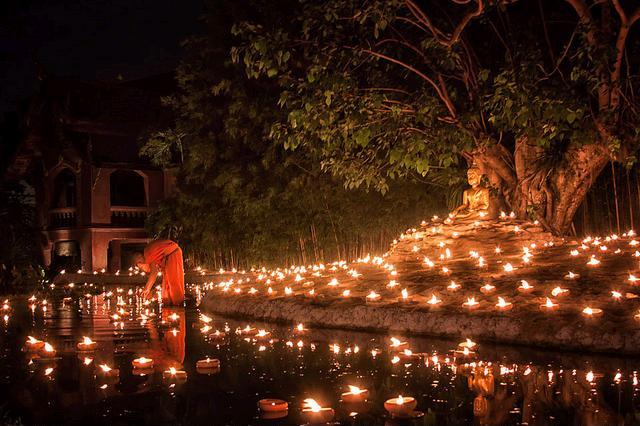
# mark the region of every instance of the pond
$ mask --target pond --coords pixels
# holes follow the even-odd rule
[[[10,297],[2,313],[0,346],[2,350],[0,416],[3,424],[146,425],[294,425],[308,423],[309,418],[301,410],[304,400],[311,397],[322,406],[334,408],[333,424],[353,425],[451,425],[474,424],[584,425],[639,424],[638,372],[640,360],[610,356],[551,352],[522,347],[506,347],[481,342],[467,354],[457,346],[461,342],[322,329],[293,324],[279,325],[243,321],[209,315],[203,316],[197,307],[171,308],[143,304],[125,289],[98,294],[93,286],[89,295],[76,287],[73,293],[40,294],[30,301],[27,297]],[[416,398],[417,410],[408,418],[394,418],[385,411],[384,401],[399,396]],[[275,419],[267,419],[256,405],[262,398],[277,398],[289,402],[289,411]],[[341,394],[349,391],[349,385],[369,390],[366,401],[347,403]],[[29,335],[52,345],[56,356],[25,346]],[[132,367],[132,361],[141,357],[154,359],[154,368],[144,374]],[[220,359],[220,369],[204,371],[195,367],[198,359]],[[86,336],[97,342],[95,351],[78,352],[77,345]],[[172,367],[187,372],[184,381],[163,373]],[[113,369],[105,374],[101,365]],[[262,328],[264,336],[254,334]]]

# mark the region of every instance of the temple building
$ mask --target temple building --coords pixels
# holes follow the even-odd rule
[[[23,136],[5,173],[5,179],[24,181],[34,188],[38,223],[42,231],[41,245],[44,264],[55,269],[74,268],[89,271],[105,269],[113,272],[130,266],[132,254],[140,250],[150,238],[143,225],[150,211],[171,194],[175,186],[172,172],[154,167],[138,155],[141,138],[148,132],[165,124],[171,117],[160,105],[160,97],[169,93],[173,87],[172,75],[161,75],[133,81],[91,82],[48,77],[43,80],[38,94],[31,100],[24,123]]]

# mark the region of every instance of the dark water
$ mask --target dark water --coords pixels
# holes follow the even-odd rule
[[[334,423],[349,425],[382,425],[386,424],[439,425],[487,424],[574,425],[639,424],[638,359],[556,353],[529,349],[480,344],[475,365],[453,357],[457,343],[418,337],[403,339],[417,356],[392,362],[395,353],[389,349],[389,336],[318,329],[294,332],[294,325],[278,326],[214,317],[206,333],[197,308],[161,309],[157,306],[139,306],[135,298],[122,292],[123,306],[117,306],[117,293],[108,301],[98,294],[90,297],[78,294],[64,300],[61,295],[39,295],[32,309],[26,298],[13,298],[1,321],[0,420],[3,424],[151,425],[285,425],[306,423],[300,412],[303,399],[310,398],[335,409]],[[399,421],[386,416],[383,401],[399,395],[415,397],[418,401],[416,418]],[[259,398],[280,398],[290,402],[288,416],[277,420],[263,420],[256,405]],[[23,350],[28,334],[52,344],[58,351],[56,358],[46,361]],[[340,403],[340,396],[350,383],[370,390],[369,402],[355,405]],[[155,372],[142,376],[132,374],[131,360],[143,355],[155,359]],[[214,374],[199,374],[194,366],[197,360],[208,357],[221,359],[221,370]],[[247,325],[272,332],[271,339],[256,339],[238,335],[234,331]],[[164,381],[162,372],[171,366],[185,369],[189,378],[183,383]],[[98,350],[91,354],[77,354],[76,345],[86,335],[98,342]],[[101,363],[119,370],[119,377],[109,379],[99,372]],[[114,323],[111,317],[120,308],[129,313],[122,323]],[[222,340],[208,337],[214,330],[228,331]],[[171,314],[178,314],[179,320],[170,322]],[[43,296],[48,300],[46,311],[41,302]],[[147,321],[141,321],[141,313],[149,317]]]

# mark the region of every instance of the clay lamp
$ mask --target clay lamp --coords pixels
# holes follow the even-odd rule
[[[547,297],[545,303],[540,305],[540,309],[541,309],[545,311],[553,311],[559,306],[558,304],[553,302],[550,298]]]
[[[582,313],[587,317],[594,317],[602,315],[603,311],[602,309],[598,308],[592,308],[588,306],[583,309]]]
[[[348,385],[349,391],[341,394],[342,401],[346,403],[354,403],[361,402],[365,400],[369,397],[369,392],[367,389],[363,389],[356,386]]]
[[[635,276],[631,274],[630,274],[628,278],[628,280],[631,284],[635,284],[640,278],[638,278]]]
[[[440,304],[442,301],[435,296],[435,294],[432,294],[431,298],[427,301],[428,304],[432,306],[436,306]]]
[[[507,263],[503,265],[503,270],[508,273],[513,272],[515,269],[511,263]]]
[[[45,342],[37,339],[29,335],[25,345],[26,350],[34,352],[39,351],[40,351],[44,348]]]
[[[619,291],[613,290],[612,292],[611,290],[612,297],[616,300],[620,300],[622,297],[622,293]]]
[[[493,292],[496,288],[496,287],[491,284],[488,283],[481,287],[480,286],[480,291],[485,294],[488,294]]]
[[[458,290],[458,289],[462,286],[458,284],[454,281],[451,281],[449,285],[447,286],[447,290],[454,292]]]
[[[46,358],[51,358],[55,357],[57,352],[53,346],[47,342],[44,342],[44,344],[42,348],[39,353],[41,357]]]
[[[251,295],[253,295],[257,293],[259,291],[253,287],[252,286],[248,292]]]
[[[212,322],[213,320],[212,318],[206,315],[202,314],[200,314],[200,319],[203,323],[208,324]]]
[[[562,288],[559,286],[558,286],[551,290],[551,292],[552,296],[557,297],[563,296],[569,294],[569,290],[564,288]]]
[[[304,420],[311,424],[326,423],[330,422],[335,416],[335,411],[331,408],[327,407],[323,407],[319,404],[313,399],[309,398],[304,400],[304,407],[301,414]]]
[[[333,287],[338,286],[339,282],[337,279],[338,278],[333,278],[329,281],[328,286],[329,286]]]
[[[521,280],[521,283],[517,290],[522,293],[526,293],[530,292],[535,288],[529,284],[526,280]]]
[[[200,332],[203,334],[207,334],[212,328],[211,326],[207,324],[200,328]]]
[[[410,417],[413,413],[417,405],[417,401],[412,397],[404,397],[400,395],[396,398],[392,398],[385,401],[384,406],[385,410],[393,417],[403,418]]]
[[[97,347],[97,342],[94,341],[90,338],[85,336],[84,338],[83,336],[83,341],[78,343],[77,346],[77,350],[81,352],[90,352],[94,351]]]
[[[133,360],[132,363],[134,370],[148,370],[153,369],[154,363],[153,359],[147,358],[143,356],[143,357],[138,358]]]
[[[288,404],[286,401],[278,399],[266,398],[258,401],[258,405],[263,419],[276,419],[284,417],[288,415]]]
[[[167,370],[163,371],[163,378],[165,381],[176,382],[181,383],[187,381],[187,375],[186,371],[178,370],[174,367],[171,367]]]
[[[574,249],[570,251],[570,255],[575,257],[579,255],[579,251],[575,249]]]
[[[198,360],[196,363],[196,371],[201,374],[210,374],[219,372],[220,368],[220,359],[212,359],[208,357],[206,359]]]
[[[497,309],[501,311],[506,311],[512,309],[513,305],[511,302],[509,302],[505,301],[505,299],[501,297],[498,297],[498,302],[496,305]]]
[[[458,348],[461,349],[467,348],[468,349],[474,349],[477,345],[477,343],[468,338],[466,338],[465,341],[458,344]]]
[[[564,279],[568,280],[572,280],[577,279],[581,276],[580,275],[569,271],[564,277]]]
[[[464,307],[470,310],[476,309],[479,305],[479,302],[474,299],[476,298],[472,297],[471,298],[467,298],[467,301],[462,304],[463,306]]]

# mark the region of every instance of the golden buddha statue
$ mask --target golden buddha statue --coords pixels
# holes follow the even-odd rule
[[[452,212],[452,216],[459,218],[480,218],[484,217],[488,214],[490,194],[488,189],[481,185],[482,174],[477,166],[473,165],[467,171],[468,182],[472,187],[464,191],[463,196],[463,201],[461,205],[455,208]]]

